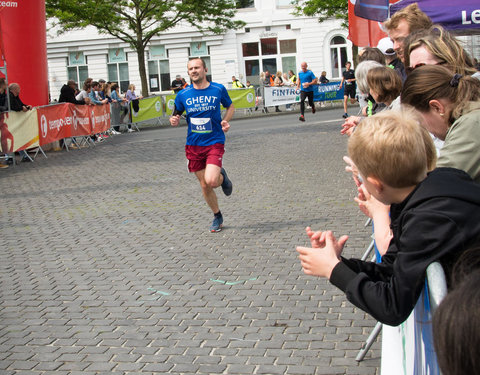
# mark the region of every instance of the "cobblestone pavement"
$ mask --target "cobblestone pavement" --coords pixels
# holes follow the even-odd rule
[[[296,115],[271,116],[268,120],[251,118],[233,121],[228,137],[224,164],[234,184],[234,193],[228,198],[217,191],[225,222],[224,231],[214,234],[208,232],[212,216],[203,200],[195,177],[187,173],[184,152],[185,128],[158,128],[116,136],[94,148],[48,153],[48,158],[0,171],[1,206],[0,325],[0,374],[293,374],[379,374],[380,345],[377,341],[362,363],[357,363],[354,358],[376,322],[349,303],[340,291],[325,281],[303,274],[295,250],[296,245],[307,244],[304,228],[310,224],[314,229],[329,228],[340,234],[351,234],[344,254],[361,256],[369,241],[369,231],[353,201],[356,189],[344,169],[342,158],[346,149],[346,139],[339,134],[339,120],[321,122],[330,115],[338,120],[341,110],[332,110],[313,117],[307,113],[307,123],[299,123]]]

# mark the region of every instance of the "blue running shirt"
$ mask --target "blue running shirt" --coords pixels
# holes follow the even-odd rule
[[[212,82],[206,89],[195,89],[192,84],[179,92],[175,99],[175,106],[177,110],[181,112],[186,111],[186,115],[188,126],[188,131],[186,145],[207,146],[217,143],[225,144],[225,135],[221,126],[221,115],[220,104],[227,108],[232,104],[231,100],[226,89],[223,85]]]
[[[311,70],[307,70],[306,72],[301,71],[298,73],[298,77],[300,80],[300,90],[303,91],[307,92],[314,91],[314,87],[310,86],[306,88],[303,87],[303,83],[309,83],[313,81],[316,77],[315,76]]]

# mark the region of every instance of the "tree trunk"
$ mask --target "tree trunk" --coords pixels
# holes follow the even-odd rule
[[[147,74],[145,64],[145,47],[141,44],[137,46],[137,55],[139,67],[139,72],[141,81],[142,89],[142,96],[147,97],[148,95],[148,85]]]

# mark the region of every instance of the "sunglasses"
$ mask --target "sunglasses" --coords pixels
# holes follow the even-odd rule
[[[421,63],[414,65],[416,66],[410,67],[406,67],[405,70],[407,74],[411,73],[412,72],[416,69],[422,66],[429,65],[443,65],[447,63],[444,60],[443,62],[439,62],[435,64],[431,64]]]

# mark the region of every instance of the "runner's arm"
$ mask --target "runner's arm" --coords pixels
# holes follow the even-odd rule
[[[233,117],[235,110],[233,103],[228,107],[227,107],[225,115],[221,123],[222,129],[225,133],[226,132],[229,130],[230,126],[229,122]]]

